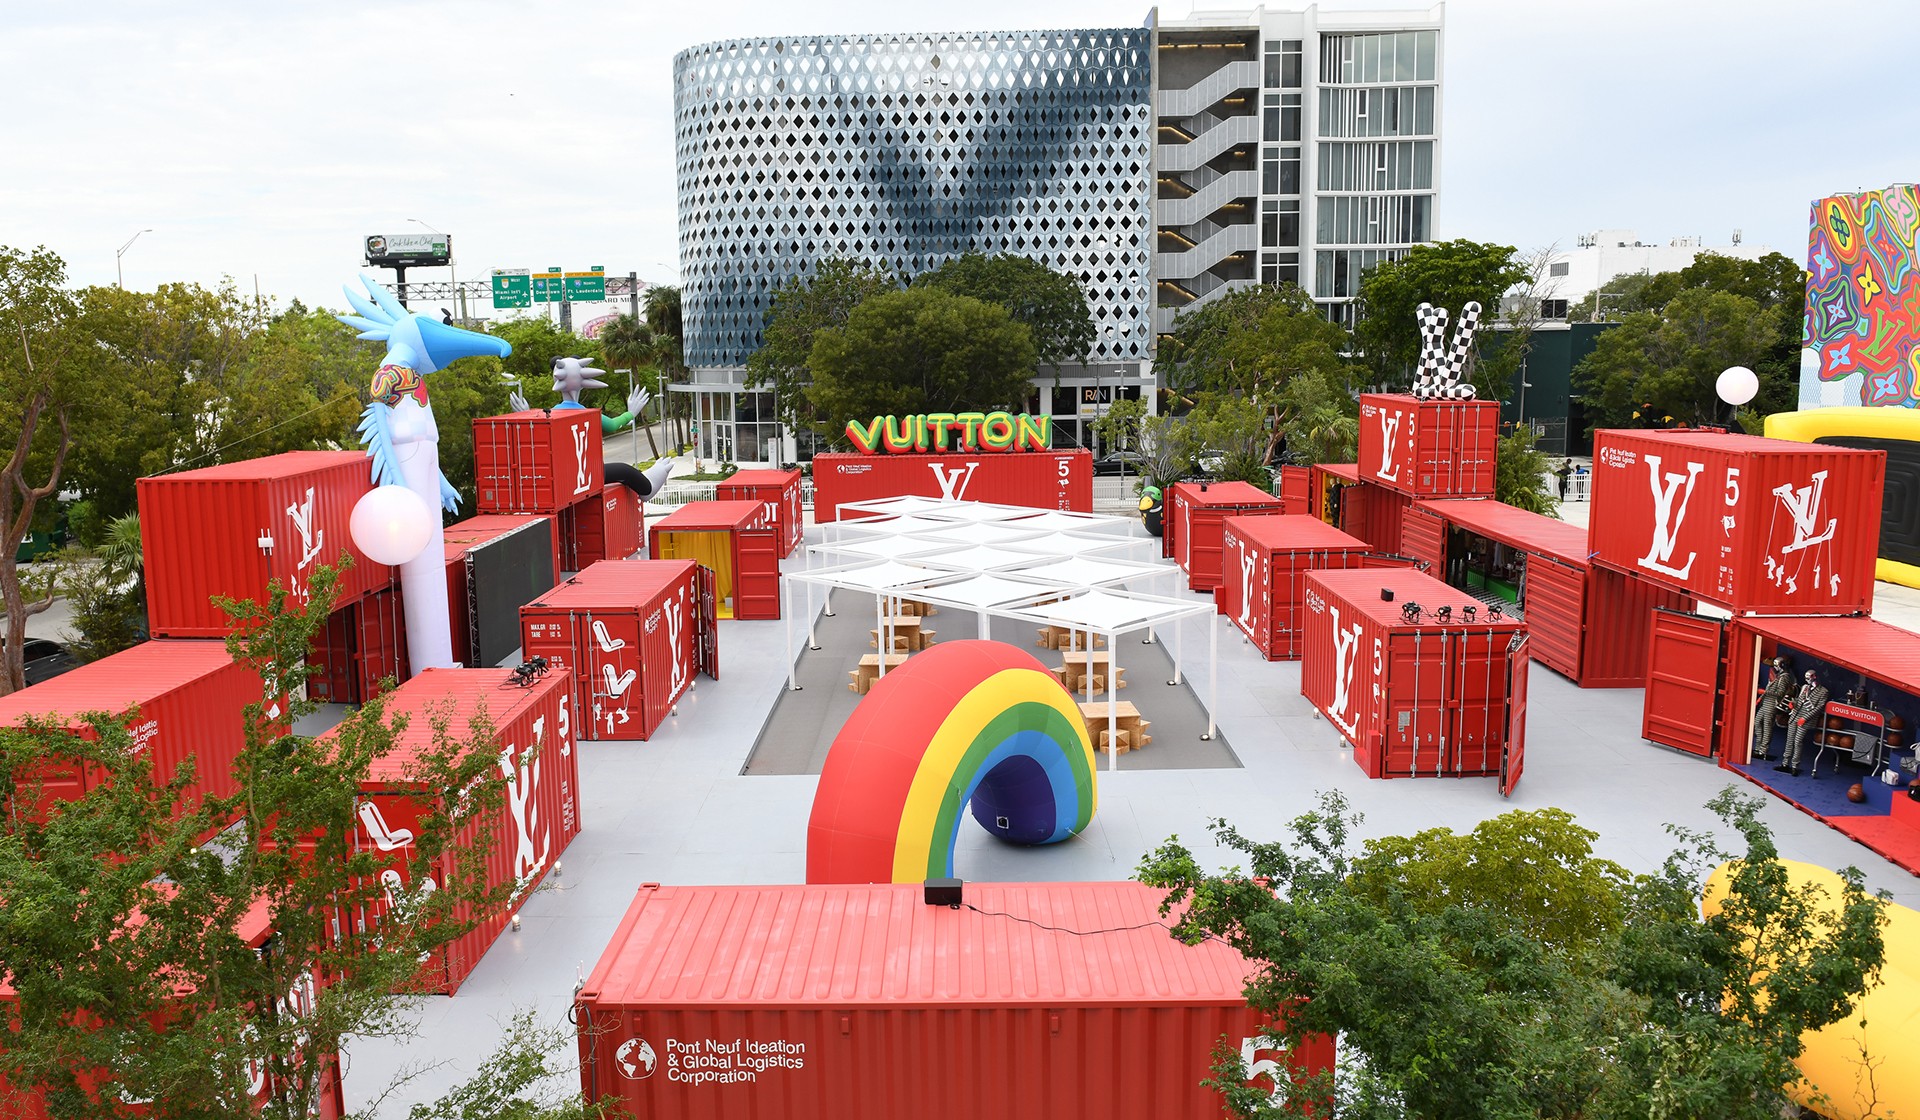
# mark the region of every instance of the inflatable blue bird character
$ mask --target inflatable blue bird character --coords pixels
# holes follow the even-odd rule
[[[356,314],[335,316],[360,332],[359,339],[385,342],[388,349],[372,380],[359,430],[371,460],[373,489],[354,509],[352,527],[355,544],[371,559],[400,567],[411,669],[452,666],[440,509],[457,510],[458,494],[441,473],[438,458],[438,430],[429,402],[427,377],[459,358],[486,355],[508,357],[512,348],[502,339],[448,325],[427,314],[409,312],[391,293],[364,275],[365,296],[347,287],[344,294]]]

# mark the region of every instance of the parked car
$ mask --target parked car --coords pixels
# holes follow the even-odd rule
[[[1195,469],[1203,476],[1209,478],[1216,477],[1223,466],[1227,455],[1225,451],[1217,449],[1208,449],[1198,452],[1195,458]]]
[[[1118,475],[1125,474],[1138,475],[1143,473],[1145,458],[1140,452],[1122,450],[1109,453],[1094,460],[1092,473],[1096,476]]]
[[[26,684],[30,686],[52,678],[77,667],[79,662],[61,643],[49,639],[28,638],[23,647],[25,656],[24,671]]]

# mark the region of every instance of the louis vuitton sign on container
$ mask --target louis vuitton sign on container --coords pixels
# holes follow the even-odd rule
[[[1290,1055],[1265,1046],[1262,1015],[1245,1004],[1250,962],[1222,942],[1182,945],[1159,924],[1162,892],[1136,882],[964,885],[965,907],[927,906],[922,885],[642,886],[575,1002],[582,1088],[588,1102],[615,1103],[633,1116],[713,1120],[729,1117],[778,1117],[784,1120],[1064,1120],[1158,1120],[1219,1115],[1220,1097],[1205,1085],[1219,1046],[1241,1054],[1257,1084],[1330,1070],[1335,1048],[1321,1039]]]
[[[1499,412],[1499,402],[1474,400],[1421,400],[1406,394],[1361,394],[1358,425],[1358,465],[1361,479],[1413,497],[1492,497],[1494,489]]]
[[[137,480],[149,630],[155,637],[222,638],[229,632],[228,617],[211,601],[215,596],[264,602],[271,582],[278,580],[295,603],[305,603],[314,571],[350,555],[354,563],[337,584],[336,607],[347,605],[390,584],[395,570],[371,561],[353,545],[348,525],[355,503],[371,489],[369,460],[362,451],[299,451]]]
[[[712,575],[695,563],[683,560],[627,560],[596,563],[520,609],[523,656],[546,658],[550,674],[567,680],[583,726],[578,733],[588,739],[649,739],[692,683],[696,669],[717,678],[717,640]]]
[[[798,469],[788,470],[741,470],[715,485],[716,500],[754,500],[769,504],[781,542],[783,558],[792,554],[804,536],[802,476]]]
[[[1301,656],[1304,579],[1313,570],[1358,568],[1376,565],[1367,543],[1307,515],[1278,516],[1230,517],[1221,524],[1225,575],[1216,594],[1219,610],[1242,630],[1267,660],[1295,660]]]
[[[1718,430],[1602,430],[1595,437],[1591,546],[1598,562],[1741,614],[1851,614],[1871,609],[1886,460],[1885,452],[1768,439],[1719,431]]]
[[[832,453],[817,455],[813,461],[816,523],[836,521],[840,504],[902,496],[974,501],[1085,513],[1092,511],[1092,452],[1078,449],[971,453],[885,454],[865,455]]]
[[[50,721],[91,739],[93,732],[80,717],[88,712],[129,713],[133,748],[150,758],[155,783],[169,782],[182,762],[193,760],[196,781],[188,796],[229,796],[238,789],[232,767],[245,746],[245,705],[261,701],[264,689],[258,675],[232,659],[223,642],[208,640],[151,640],[0,698],[0,727],[23,728],[31,721]],[[42,784],[41,811],[51,803],[80,798],[106,777],[93,768],[49,754],[38,776]]]
[[[1313,570],[1304,580],[1305,638],[1302,659],[1302,692],[1354,747],[1354,760],[1371,778],[1499,775],[1501,792],[1509,794],[1523,767],[1527,657],[1525,625],[1507,613],[1496,618],[1489,607],[1424,573],[1408,569]]]
[[[1286,509],[1280,498],[1240,481],[1213,483],[1176,482],[1166,493],[1166,515],[1163,521],[1163,542],[1172,542],[1172,556],[1188,576],[1189,590],[1212,592],[1222,581],[1222,522],[1229,517],[1280,516]]]
[[[496,753],[506,785],[501,811],[469,826],[457,840],[458,850],[446,853],[435,877],[445,883],[462,856],[477,859],[489,887],[512,887],[506,904],[478,918],[474,927],[434,953],[421,970],[429,989],[454,994],[524,901],[580,831],[578,764],[573,717],[566,680],[550,675],[524,687],[514,683],[509,669],[426,669],[387,695],[387,715],[404,714],[409,720],[389,753],[374,761],[362,785],[354,842],[364,851],[393,854],[396,872],[403,875],[418,818],[447,795],[418,781],[418,758],[434,746],[434,720],[445,717],[450,736],[465,738],[482,712],[494,730],[493,742],[480,748]],[[374,922],[402,919],[380,912],[365,919]]]
[[[554,514],[588,497],[599,494],[605,478],[599,410],[587,409],[534,410],[473,419],[474,454],[478,510],[482,512]]]

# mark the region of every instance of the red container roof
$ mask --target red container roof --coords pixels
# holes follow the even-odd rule
[[[1743,616],[1735,620],[1737,624],[1788,645],[1910,692],[1920,689],[1920,634],[1867,617]]]
[[[116,714],[165,694],[233,664],[224,642],[216,639],[184,640],[156,639],[87,664],[0,699],[0,726],[20,726],[28,715],[39,717],[57,713],[71,717],[94,710]]]
[[[443,530],[445,543],[450,547],[450,556],[454,550],[450,546],[459,545],[459,552],[473,545],[485,543],[518,529],[548,518],[543,514],[521,514],[485,513],[468,518],[447,527]]]
[[[739,471],[716,485],[716,491],[723,491],[731,487],[752,487],[785,485],[797,481],[800,477],[800,470],[753,469]]]
[[[762,504],[755,501],[697,501],[687,503],[671,514],[653,523],[648,529],[668,531],[724,530],[749,528],[763,512]]]
[[[501,668],[452,669],[430,668],[419,672],[384,696],[387,717],[402,713],[409,717],[407,728],[396,737],[392,751],[370,764],[367,777],[373,781],[396,781],[411,778],[419,755],[433,746],[435,719],[448,718],[448,732],[456,741],[467,737],[471,720],[483,710],[496,729],[505,728],[525,709],[533,704],[550,688],[566,688],[566,677],[553,674],[526,688],[511,683],[512,670]],[[321,741],[332,740],[332,732]]]
[[[1587,567],[1590,556],[1588,529],[1490,499],[1435,499],[1415,501],[1415,507],[1426,510],[1460,527],[1520,549],[1543,554],[1580,568]]]
[[[696,565],[692,560],[603,560],[595,563],[539,596],[529,607],[586,607],[602,609],[624,605],[638,607],[651,602],[660,595],[682,584]]]
[[[473,423],[481,424],[546,422],[557,418],[563,420],[575,415],[586,413],[600,414],[600,409],[530,409],[521,411],[473,418]]]
[[[150,477],[148,479],[183,480],[217,480],[240,481],[296,477],[317,471],[338,468],[340,464],[357,460],[363,463],[371,476],[371,464],[365,451],[291,451],[268,456]]]
[[[1721,451],[1732,454],[1832,452],[1842,454],[1870,454],[1874,452],[1825,444],[1811,445],[1807,443],[1713,430],[1689,429],[1612,429],[1596,431],[1594,437],[1607,436],[1621,438],[1646,440],[1659,443]]]
[[[1358,466],[1355,462],[1342,464],[1317,464],[1318,469],[1333,476],[1354,482],[1359,482]]]
[[[1252,969],[1238,952],[1216,941],[1184,946],[1156,924],[1162,892],[1132,881],[1103,883],[965,884],[967,909],[925,905],[920,884],[669,887],[643,886],[594,970],[582,998],[600,1007],[834,1006],[839,1007],[999,1007],[1011,1004],[1090,1005],[1244,1005],[1243,986]],[[1045,930],[1034,922],[1077,932]]]
[[[1176,484],[1181,490],[1187,501],[1197,506],[1262,506],[1283,504],[1280,498],[1244,482],[1229,481],[1207,484],[1203,490],[1202,484],[1190,482]]]
[[[1496,622],[1489,621],[1487,604],[1416,569],[1331,569],[1310,571],[1307,579],[1318,581],[1343,600],[1389,629],[1430,630],[1441,628],[1432,612],[1441,607],[1453,607],[1453,617],[1446,627],[1457,628],[1464,623],[1462,607],[1473,606],[1478,616],[1473,626],[1520,629],[1524,624],[1509,613]],[[1418,603],[1424,610],[1419,622],[1407,622],[1401,612],[1408,602]],[[1380,597],[1383,588],[1395,593],[1390,601]]]
[[[1228,517],[1224,523],[1235,535],[1248,543],[1277,552],[1333,550],[1367,550],[1371,547],[1364,541],[1310,515],[1283,515],[1276,516]]]

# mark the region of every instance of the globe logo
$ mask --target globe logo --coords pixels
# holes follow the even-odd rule
[[[645,1038],[633,1037],[625,1041],[615,1052],[615,1062],[623,1076],[632,1080],[640,1080],[651,1076],[655,1070],[657,1060],[655,1052]]]

